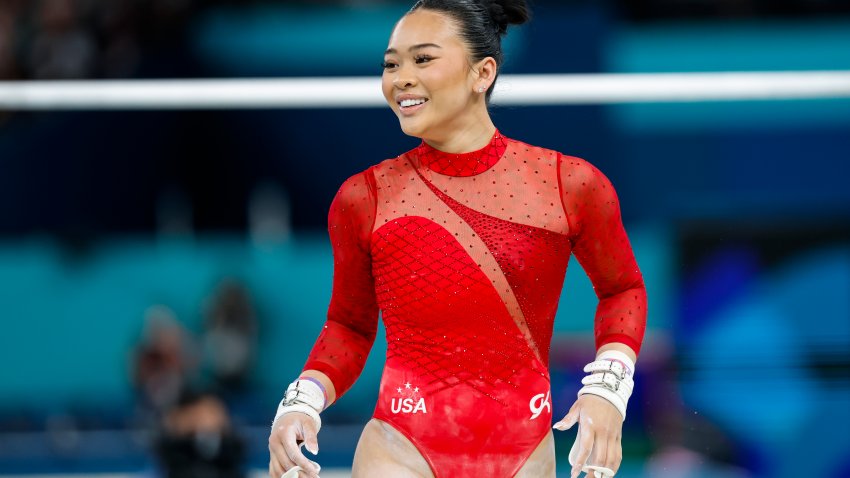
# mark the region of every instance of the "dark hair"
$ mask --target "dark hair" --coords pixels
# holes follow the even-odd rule
[[[509,24],[522,24],[530,20],[531,16],[526,0],[418,0],[410,10],[408,14],[420,9],[431,10],[447,14],[460,25],[460,34],[470,50],[472,63],[477,62],[489,56],[495,59],[497,66],[496,78],[486,93],[485,99],[488,105],[500,69],[504,60],[503,52],[501,46],[501,37],[506,34]]]

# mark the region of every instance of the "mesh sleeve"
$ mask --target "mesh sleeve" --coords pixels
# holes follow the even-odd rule
[[[334,263],[332,294],[325,324],[307,359],[304,370],[317,370],[327,375],[333,384],[338,399],[351,387],[361,373],[376,336],[378,316],[378,309],[371,266],[370,237],[375,215],[376,201],[374,177],[371,170],[367,170],[346,180],[338,191],[331,204],[328,217],[328,229],[333,251]]]
[[[594,335],[597,349],[605,344],[615,342],[624,343],[638,353],[645,333],[647,297],[644,282],[622,223],[619,203],[614,187],[604,174],[585,160],[569,156],[559,155],[559,180],[564,208],[569,222],[573,253],[587,274],[599,299],[594,322]]]

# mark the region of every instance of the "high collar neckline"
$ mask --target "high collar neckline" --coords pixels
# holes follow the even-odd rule
[[[423,140],[415,150],[421,164],[431,170],[443,175],[465,177],[483,173],[495,165],[503,155],[507,147],[507,139],[496,129],[488,144],[482,148],[474,151],[462,153],[447,153],[432,147]]]

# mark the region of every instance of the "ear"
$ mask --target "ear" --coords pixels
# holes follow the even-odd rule
[[[473,87],[476,91],[480,88],[489,89],[495,80],[498,69],[497,64],[494,58],[488,56],[474,65],[473,74]]]

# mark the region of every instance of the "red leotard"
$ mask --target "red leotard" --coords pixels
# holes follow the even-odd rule
[[[610,342],[626,343],[638,353],[645,328],[647,294],[621,221],[617,196],[609,180],[587,161],[504,137],[497,130],[488,145],[477,151],[460,154],[441,153],[423,141],[418,147],[349,178],[338,191],[329,212],[329,231],[334,252],[334,284],[328,319],[304,367],[327,373],[341,397],[359,375],[374,340],[379,308],[387,331],[387,358],[374,417],[387,422],[409,438],[429,463],[436,477],[514,477],[551,427],[548,357],[554,319],[570,253],[574,254],[591,279],[599,300],[594,326],[597,347]]]

